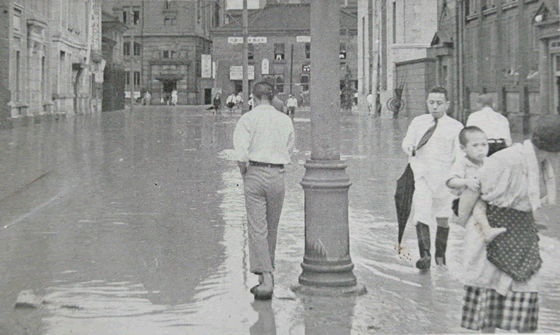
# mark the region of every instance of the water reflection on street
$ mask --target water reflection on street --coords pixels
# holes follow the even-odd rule
[[[87,116],[0,132],[0,144],[6,149],[1,158],[4,187],[0,192],[1,243],[0,259],[3,263],[1,287],[2,315],[0,333],[75,334],[358,334],[381,333],[468,333],[459,327],[462,307],[462,228],[452,225],[447,268],[432,268],[428,274],[419,274],[413,265],[417,256],[415,232],[412,225],[404,232],[404,253],[400,255],[395,250],[397,228],[393,200],[395,182],[407,162],[399,147],[407,127],[407,120],[374,119],[366,115],[345,115],[342,119],[342,158],[347,161],[351,180],[349,214],[352,257],[359,282],[367,286],[368,295],[350,298],[330,298],[295,295],[290,289],[301,272],[304,241],[304,194],[299,184],[304,174],[303,162],[309,157],[311,146],[309,116],[301,112],[294,122],[298,138],[292,165],[287,168],[286,199],[279,229],[275,298],[271,301],[255,301],[248,291],[258,280],[248,272],[248,249],[242,181],[232,156],[231,136],[238,115],[215,115],[201,108],[139,107],[134,112],[124,111]],[[555,207],[536,216],[548,228],[540,233],[543,264],[539,332],[560,332],[560,289],[556,282],[560,269],[560,230]],[[12,309],[18,292],[30,288],[44,298],[43,309],[33,312]]]

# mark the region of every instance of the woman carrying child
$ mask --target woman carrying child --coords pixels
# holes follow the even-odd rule
[[[479,238],[477,244],[467,237],[469,243],[465,243],[467,262],[465,281],[465,293],[461,326],[468,329],[492,333],[497,328],[522,332],[535,332],[538,326],[538,297],[537,278],[542,262],[539,251],[537,230],[534,222],[533,213],[541,204],[541,197],[546,194],[546,200],[551,204],[555,203],[556,190],[553,167],[558,158],[560,150],[560,115],[546,115],[539,120],[529,140],[502,150],[488,158],[478,172],[479,188],[475,191],[468,189],[462,193],[459,209],[459,223],[465,225],[471,214],[473,207],[479,198],[487,203],[487,218],[492,227],[502,227],[508,229],[487,245]],[[539,186],[540,180],[546,187]]]

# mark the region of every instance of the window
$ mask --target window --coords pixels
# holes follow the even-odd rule
[[[13,30],[19,32],[21,29],[21,11],[18,9],[14,9],[13,24]]]
[[[169,52],[168,50],[164,50],[163,53],[163,58],[170,58]]]
[[[123,9],[122,18],[122,22],[125,24],[127,24],[128,19],[127,15],[128,17],[128,13],[126,9],[126,8]]]
[[[170,51],[170,58],[172,59],[176,59],[177,57],[177,52],[175,51]]]
[[[212,20],[212,27],[217,28],[215,27],[219,27],[220,23],[220,4],[217,2],[214,3],[214,8]]]
[[[344,60],[346,59],[346,43],[340,43],[340,46],[339,59]]]
[[[311,44],[309,43],[305,43],[305,57],[306,59],[310,59],[311,53],[310,55]]]
[[[277,60],[284,60],[285,58],[285,47],[284,43],[275,43],[274,46],[274,59]]]
[[[130,72],[126,72],[125,75],[125,79],[126,85],[130,85],[131,82],[130,77]]]
[[[141,84],[140,72],[139,71],[135,71],[134,74],[134,85],[137,87],[139,87]]]
[[[248,44],[248,60],[254,60],[254,44]]]
[[[392,34],[393,44],[396,44],[397,42],[397,13],[396,2],[393,2],[393,6],[392,11],[393,11],[392,16],[393,14],[392,27]]]
[[[126,56],[130,56],[130,42],[124,42],[123,45],[123,55]]]
[[[16,91],[15,98],[16,96],[16,101],[19,101],[20,99],[21,82],[20,81],[20,65],[21,59],[20,61],[21,56],[20,55],[20,51],[16,51],[16,66],[15,70],[16,84]]]
[[[281,75],[279,75],[276,77],[275,84],[276,93],[283,93],[284,91],[284,83],[283,76]]]
[[[166,0],[164,2],[164,9],[172,9],[176,6],[175,5],[174,1]]]
[[[134,56],[140,56],[141,50],[141,44],[135,42],[134,45]]]
[[[310,91],[309,90],[309,75],[305,74],[302,74],[300,78],[301,85],[304,92]]]
[[[138,10],[134,10],[133,13],[133,21],[134,25],[138,25],[140,22],[140,11]]]
[[[168,17],[167,16],[164,20],[164,25],[167,26],[174,26],[176,22],[176,18]]]

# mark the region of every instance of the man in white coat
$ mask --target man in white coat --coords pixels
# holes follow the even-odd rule
[[[493,110],[493,100],[491,96],[487,94],[483,94],[478,97],[477,102],[478,111],[469,115],[466,125],[469,126],[477,126],[485,132],[489,142],[489,151],[488,156],[503,148],[511,146],[512,141],[509,122],[507,118],[501,114]]]
[[[436,264],[445,265],[445,255],[449,230],[448,220],[451,215],[451,208],[452,196],[445,184],[446,176],[459,152],[458,135],[463,127],[461,123],[446,114],[450,105],[446,89],[441,87],[436,87],[429,92],[427,102],[429,113],[417,117],[412,120],[402,144],[402,148],[409,157],[409,162],[414,173],[415,189],[413,200],[414,215],[413,220],[417,222],[416,226],[420,256],[415,266],[422,270],[429,269],[431,264],[430,241],[430,225],[437,224],[436,239]]]

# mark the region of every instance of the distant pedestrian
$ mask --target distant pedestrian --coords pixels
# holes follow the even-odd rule
[[[366,98],[367,106],[368,110],[368,114],[371,114],[373,107],[373,96],[371,92],[370,91]]]
[[[178,94],[177,90],[173,90],[171,94],[171,103],[175,106],[177,105],[178,101]]]
[[[249,111],[251,111],[253,109],[254,105],[253,93],[252,92],[249,96],[248,107],[249,107]]]
[[[286,106],[287,104],[288,115],[293,121],[295,114],[296,108],[298,107],[298,103],[296,98],[291,94],[290,94],[288,100],[287,98]]]
[[[437,265],[446,265],[445,256],[449,231],[449,218],[451,214],[451,205],[453,197],[446,186],[446,178],[453,163],[459,152],[458,134],[463,127],[461,123],[447,115],[449,104],[446,88],[436,87],[429,92],[427,102],[429,113],[417,117],[412,120],[402,144],[402,148],[409,157],[409,162],[414,175],[414,184],[415,188],[412,203],[414,210],[414,219],[417,223],[416,227],[420,257],[416,264],[417,268],[422,270],[429,269],[431,265],[431,248],[430,225],[433,226],[434,216],[437,226],[435,243],[436,247],[435,259]]]
[[[491,96],[487,94],[483,94],[478,97],[477,103],[478,111],[471,114],[467,120],[467,126],[477,126],[485,132],[488,138],[489,144],[489,151],[488,156],[506,147],[511,146],[512,142],[508,118],[493,110],[493,100]]]
[[[151,95],[149,91],[146,91],[144,95],[144,105],[150,105],[151,103]]]
[[[255,105],[253,110],[241,116],[234,131],[233,138],[234,147],[239,167],[244,183],[245,204],[247,212],[250,271],[259,275],[259,284],[251,289],[256,299],[268,299],[272,298],[274,286],[273,272],[275,267],[275,254],[278,225],[283,205],[285,190],[285,165],[292,163],[290,156],[293,149],[295,140],[294,129],[290,118],[277,111],[271,104],[274,96],[274,87],[265,81],[254,84],[253,90]]]
[[[236,104],[235,101],[236,101],[236,97],[235,93],[232,92],[228,97],[226,100],[226,105],[230,112],[231,115],[232,113],[232,111]]]
[[[547,115],[538,120],[530,139],[502,150],[488,158],[478,175],[480,186],[476,191],[466,190],[461,197],[459,209],[459,224],[464,225],[472,210],[474,204],[480,199],[487,203],[487,216],[491,227],[503,227],[508,230],[497,237],[488,245],[476,240],[477,232],[467,227],[467,233],[464,240],[466,267],[463,277],[465,292],[461,327],[484,332],[494,332],[496,328],[521,332],[535,332],[538,327],[538,279],[542,261],[540,255],[539,240],[533,214],[544,199],[550,204],[554,204],[556,197],[555,171],[558,161],[560,149],[560,115]]]
[[[218,91],[214,97],[213,101],[214,113],[218,113],[220,112],[221,104],[221,95]]]
[[[237,108],[241,110],[243,105],[243,98],[242,91],[239,91],[235,99],[235,104],[237,107]]]

